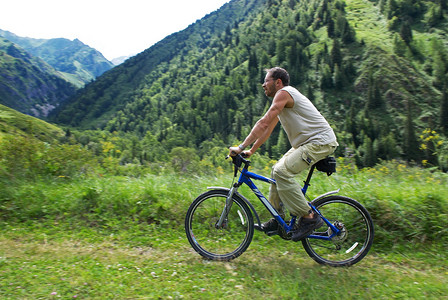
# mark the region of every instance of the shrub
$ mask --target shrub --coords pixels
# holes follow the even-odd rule
[[[0,160],[1,164],[0,171],[0,176],[10,178],[34,178],[42,176],[50,176],[69,177],[87,173],[93,170],[97,165],[95,157],[88,151],[77,145],[53,145],[31,138],[19,136],[3,136],[0,145]]]

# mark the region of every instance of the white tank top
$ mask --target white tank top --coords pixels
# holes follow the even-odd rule
[[[285,107],[278,116],[283,128],[287,134],[289,140],[292,147],[297,148],[302,145],[309,143],[312,143],[320,145],[325,145],[336,141],[336,137],[333,130],[325,119],[308,98],[301,94],[298,90],[291,86],[287,86],[279,90],[288,92],[294,100],[294,106],[290,108]]]

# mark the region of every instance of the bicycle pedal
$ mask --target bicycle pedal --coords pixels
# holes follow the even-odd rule
[[[264,231],[261,225],[257,224],[254,224],[254,229],[256,229],[256,230],[264,232]]]
[[[277,230],[273,231],[266,231],[265,234],[269,236],[271,236],[278,235],[279,231]]]

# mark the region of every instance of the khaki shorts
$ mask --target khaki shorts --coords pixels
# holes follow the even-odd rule
[[[301,186],[296,179],[297,175],[302,171],[307,169],[316,162],[334,153],[338,145],[337,141],[326,145],[306,144],[297,148],[291,148],[273,167],[271,175],[276,181],[276,185],[271,185],[269,196],[269,201],[279,213],[280,215],[284,215],[283,208],[283,203],[291,214],[299,217],[308,214],[310,208],[301,190]]]

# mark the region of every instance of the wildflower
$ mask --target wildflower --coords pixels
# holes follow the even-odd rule
[[[57,292],[52,292],[51,295],[57,295]]]

